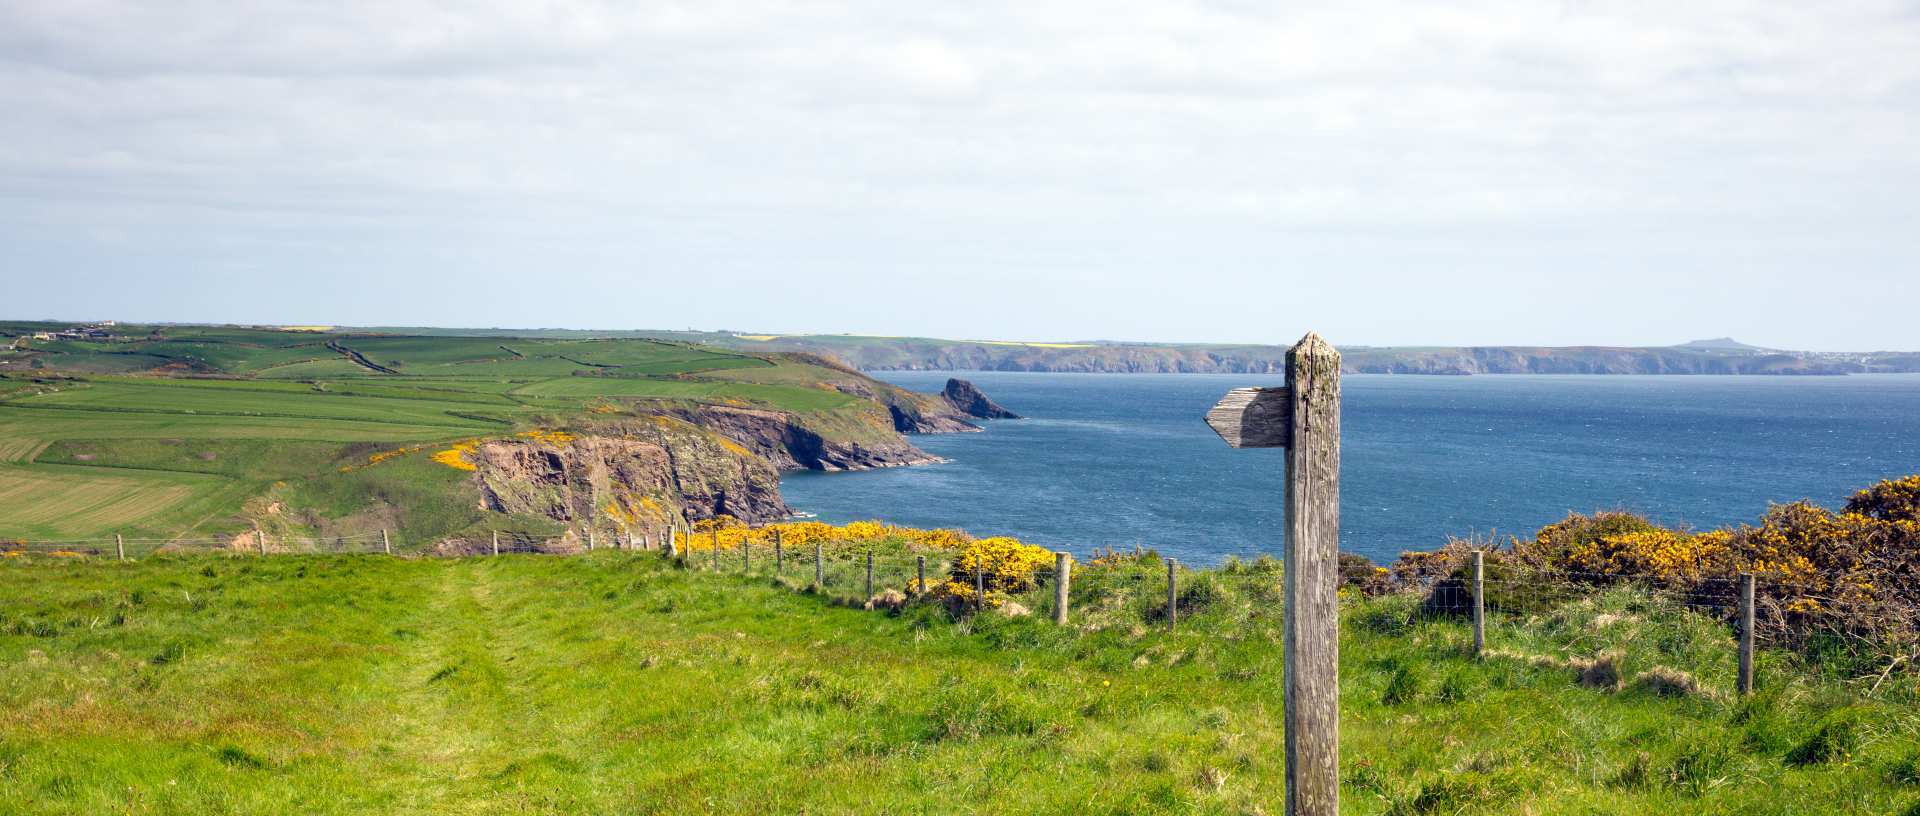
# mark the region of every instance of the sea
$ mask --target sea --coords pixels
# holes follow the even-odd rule
[[[1770,504],[1805,499],[1834,508],[1876,480],[1920,472],[1920,374],[1825,377],[1484,375],[1480,376],[1347,375],[1343,379],[1341,549],[1385,562],[1406,550],[1433,549],[1451,538],[1524,536],[1571,513],[1625,508],[1672,526],[1703,529],[1755,521]],[[1231,387],[1284,384],[1280,377],[1256,375],[883,372],[876,376],[915,391],[938,392],[950,375],[968,379],[1023,419],[982,422],[984,432],[909,437],[944,464],[856,472],[788,474],[781,485],[789,505],[831,523],[874,518],[908,526],[959,528],[978,536],[1005,535],[1086,556],[1099,549],[1149,547],[1198,566],[1283,551],[1283,450],[1230,450],[1203,422],[1204,413]]]

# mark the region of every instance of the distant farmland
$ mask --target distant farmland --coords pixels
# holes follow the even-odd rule
[[[324,514],[351,515],[363,504],[414,499],[406,511],[421,516],[380,521],[440,535],[477,522],[476,499],[457,488],[468,474],[430,461],[432,446],[547,427],[639,406],[724,405],[806,414],[817,427],[857,434],[887,416],[885,407],[837,389],[828,380],[859,376],[775,354],[758,355],[648,339],[607,340],[385,335],[215,327],[114,327],[111,340],[31,339],[58,326],[0,322],[0,333],[20,338],[17,350],[0,352],[0,538],[73,539],[125,534],[162,538],[230,534],[247,529],[247,503],[300,499]],[[375,467],[362,466],[382,450],[399,452]]]

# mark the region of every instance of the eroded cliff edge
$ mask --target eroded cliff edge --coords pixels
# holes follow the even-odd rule
[[[779,473],[794,470],[849,471],[933,463],[939,459],[914,446],[903,434],[966,432],[980,430],[942,396],[910,393],[841,367],[850,377],[821,385],[862,398],[852,408],[815,412],[792,412],[758,406],[669,401],[639,401],[617,410],[574,419],[554,431],[479,441],[468,456],[484,508],[495,512],[538,516],[567,525],[563,540],[541,545],[578,546],[591,529],[603,542],[639,536],[656,538],[664,528],[723,515],[761,523],[791,515],[779,492]]]

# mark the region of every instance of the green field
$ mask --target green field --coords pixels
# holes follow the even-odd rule
[[[1153,622],[1136,584],[1091,569],[1076,585],[1074,627],[991,614],[956,619],[935,607],[911,606],[898,616],[843,606],[847,569],[823,595],[796,591],[806,565],[792,563],[784,586],[765,572],[748,578],[677,568],[648,553],[602,553],[576,558],[393,559],[375,556],[168,556],[123,563],[24,556],[0,561],[0,812],[25,814],[672,813],[1281,813],[1283,784],[1282,677],[1273,572],[1190,574],[1182,596],[1195,606],[1173,634]],[[1878,690],[1823,677],[1782,654],[1762,653],[1759,695],[1745,702],[1729,694],[1732,642],[1724,625],[1622,588],[1538,617],[1495,617],[1491,635],[1502,656],[1473,660],[1465,624],[1411,615],[1416,598],[1347,599],[1341,648],[1343,814],[1920,814],[1920,713],[1910,675]],[[1534,658],[1582,656],[1619,648],[1628,677],[1658,665],[1690,672],[1704,687],[1680,692],[1631,680],[1621,689],[1583,687],[1571,671]]]
[[[440,473],[424,465],[426,451],[361,469],[368,456],[382,450],[419,447],[565,425],[575,418],[641,404],[708,403],[800,413],[816,429],[866,440],[883,408],[826,387],[822,377],[850,375],[800,362],[656,340],[380,335],[219,327],[119,326],[114,342],[23,340],[29,349],[0,357],[0,538],[81,539],[119,534],[166,538],[218,537],[249,528],[242,508],[292,498],[324,500],[323,514],[346,517],[369,506],[393,508],[401,494],[439,507],[413,514],[442,527],[407,531],[417,537],[456,531],[479,518],[451,507],[476,500],[458,488],[458,472]],[[26,338],[59,325],[0,322],[0,332]],[[426,484],[440,493],[424,495],[413,485]]]

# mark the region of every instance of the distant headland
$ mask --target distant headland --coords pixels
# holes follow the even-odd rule
[[[836,357],[864,371],[921,370],[1129,373],[1281,373],[1287,346],[1228,344],[1162,344],[1109,341],[1057,342],[1024,342],[840,335],[780,335],[725,332],[649,333],[664,339],[703,343],[744,351],[804,351]],[[1347,373],[1451,375],[1500,374],[1708,375],[1828,375],[1920,372],[1920,352],[1809,352],[1762,348],[1725,337],[1661,347],[1430,346],[1400,347],[1341,346]]]
[[[1281,373],[1286,345],[1134,342],[1103,340],[1040,342],[830,334],[779,334],[726,330],[712,331],[306,326],[258,326],[285,331],[405,334],[415,336],[513,337],[558,339],[639,338],[696,344],[755,354],[793,352],[822,355],[862,371],[1004,371],[1094,373]],[[1813,352],[1766,348],[1722,336],[1665,346],[1341,346],[1346,373],[1448,375],[1507,374],[1671,375],[1829,375],[1920,372],[1920,351]],[[24,353],[38,340],[105,340],[118,329],[112,321],[94,323],[0,322],[0,353],[13,341]]]

